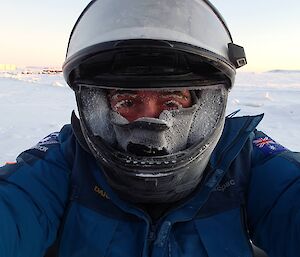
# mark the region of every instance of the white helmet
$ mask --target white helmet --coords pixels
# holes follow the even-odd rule
[[[223,128],[228,89],[232,87],[235,75],[235,69],[246,64],[245,54],[243,48],[234,44],[229,31],[223,19],[216,9],[207,0],[95,0],[88,5],[79,18],[74,27],[70,37],[66,59],[63,68],[65,79],[76,94],[82,132],[86,142],[112,187],[124,197],[134,202],[165,202],[176,201],[190,194],[199,183],[207,166],[210,156],[220,137]],[[147,90],[178,90],[178,88],[189,88],[194,94],[194,105],[188,110],[180,110],[162,113],[159,119],[144,119],[131,123],[118,119],[118,114],[111,111],[107,102],[106,89]],[[143,130],[143,133],[160,133],[160,138],[174,136],[173,140],[178,140],[178,135],[185,140],[180,142],[180,148],[176,143],[167,154],[158,156],[139,156],[125,150],[129,142],[123,139],[129,136],[128,130]],[[189,128],[178,129],[178,120],[186,119]],[[121,150],[120,145],[126,145]],[[155,145],[162,142],[154,142]]]

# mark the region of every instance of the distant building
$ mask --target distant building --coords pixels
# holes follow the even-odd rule
[[[13,71],[17,69],[16,65],[12,64],[0,64],[0,71]]]
[[[24,74],[44,74],[53,75],[57,74],[62,73],[62,69],[60,68],[43,67],[37,66],[28,66],[24,68],[21,73]]]
[[[44,74],[55,74],[62,73],[62,69],[54,68],[44,68],[41,73]]]

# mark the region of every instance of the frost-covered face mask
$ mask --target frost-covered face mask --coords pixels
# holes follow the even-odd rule
[[[192,98],[191,94],[188,90],[174,91],[159,91],[143,90],[135,91],[113,90],[109,92],[108,100],[112,109],[111,116],[111,121],[113,125],[117,141],[121,148],[125,151],[142,156],[155,156],[171,154],[185,148],[187,141],[188,133],[185,129],[186,126],[190,126],[192,120],[194,107],[192,107]]]
[[[177,153],[191,146],[195,143],[199,143],[212,133],[224,112],[227,95],[227,91],[223,85],[201,87],[200,89],[186,90],[161,91],[145,90],[111,90],[82,88],[83,112],[86,120],[94,135],[99,136],[112,146],[120,150],[140,156],[162,156]]]

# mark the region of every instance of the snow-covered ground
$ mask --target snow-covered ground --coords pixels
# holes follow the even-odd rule
[[[300,151],[300,72],[268,72],[264,73],[238,73],[235,86],[232,91],[229,98],[229,102],[227,110],[228,113],[232,112],[237,109],[241,109],[238,115],[244,115],[264,113],[265,114],[264,118],[258,127],[258,129],[262,130],[266,133],[273,139],[293,151]]]
[[[1,72],[0,75],[0,112],[1,116],[0,129],[0,165],[5,162],[14,161],[17,155],[22,151],[34,145],[41,139],[52,132],[57,131],[66,123],[70,123],[70,115],[72,110],[76,108],[73,92],[68,88],[61,74],[55,75],[8,73]],[[266,73],[238,73],[235,86],[230,94],[227,113],[230,113],[238,109],[242,109],[237,115],[244,115],[265,113],[265,117],[259,126],[260,129],[266,132],[269,136],[288,148],[296,151],[300,149],[300,72],[270,72]]]

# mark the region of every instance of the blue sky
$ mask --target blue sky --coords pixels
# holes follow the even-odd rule
[[[0,17],[1,38],[0,43],[0,63],[15,64],[20,66],[31,65],[61,66],[64,60],[65,52],[69,35],[74,23],[84,7],[88,4],[90,0],[53,0],[49,1],[19,0],[3,0],[1,4]],[[262,71],[274,69],[300,69],[300,35],[299,31],[300,21],[300,0],[288,0],[284,1],[276,0],[269,1],[255,0],[250,1],[230,0],[211,0],[224,17],[233,35],[234,42],[245,47],[248,60],[248,65],[241,70],[248,71]]]

